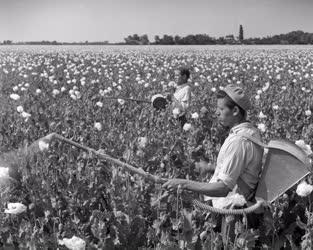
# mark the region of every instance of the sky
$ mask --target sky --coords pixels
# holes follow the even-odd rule
[[[43,40],[68,42],[81,41],[100,41],[121,42],[129,35],[136,33],[140,35],[147,34],[151,42],[155,35],[163,36],[163,34],[185,36],[189,34],[207,34],[213,37],[218,37],[231,34],[238,35],[239,25],[243,25],[245,38],[266,36],[285,33],[296,30],[300,30],[313,33],[313,0],[176,0],[0,0],[0,41],[6,40],[21,41],[39,41]]]

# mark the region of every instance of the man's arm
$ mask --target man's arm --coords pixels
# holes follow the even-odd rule
[[[213,197],[225,197],[231,190],[222,182],[221,181],[213,183],[206,183],[202,182],[190,181],[189,180],[181,187],[184,189],[195,192],[205,195]]]
[[[179,187],[179,186],[183,189],[195,192],[209,196],[214,197],[225,197],[231,190],[230,188],[226,186],[223,182],[219,181],[214,183],[199,182],[183,179],[172,179],[163,184],[164,189],[165,188],[170,189],[174,189]]]

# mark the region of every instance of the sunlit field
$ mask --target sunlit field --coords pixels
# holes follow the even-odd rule
[[[195,162],[203,158],[214,162],[227,131],[219,127],[214,117],[216,102],[215,93],[230,83],[242,86],[251,97],[253,107],[248,119],[259,128],[264,142],[276,138],[284,138],[305,146],[306,151],[311,157],[313,142],[312,110],[313,74],[313,46],[97,46],[0,46],[1,122],[1,151],[6,152],[22,148],[49,133],[55,132],[67,138],[105,153],[157,176],[187,178],[207,182],[210,176],[202,176],[195,168]],[[222,246],[221,235],[215,231],[215,217],[196,209],[184,200],[184,195],[200,198],[195,194],[185,194],[175,193],[162,197],[164,190],[158,185],[125,171],[120,167],[98,159],[74,147],[57,141],[49,145],[49,150],[41,153],[26,165],[22,160],[15,164],[21,177],[19,185],[7,190],[1,186],[0,207],[0,244],[8,246],[66,249],[65,240],[74,236],[77,244],[88,249],[202,249],[218,249]],[[229,242],[229,249],[241,249],[259,244],[265,249],[300,246],[304,249],[312,249],[312,217],[311,196],[300,196],[295,187],[274,202],[264,219],[264,225],[258,230],[246,230],[244,222],[238,224],[236,242]],[[154,110],[150,104],[123,100],[122,97],[149,100],[155,94],[170,93],[175,85],[175,70],[187,66],[191,71],[192,102],[188,116],[188,125],[182,129],[174,117],[170,107],[161,112]],[[21,213],[11,214],[3,212],[9,202],[23,203],[27,209]],[[311,186],[312,182],[310,175],[305,181]],[[112,96],[121,98],[117,100],[105,99]]]

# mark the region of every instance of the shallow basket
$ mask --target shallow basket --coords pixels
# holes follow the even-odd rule
[[[267,146],[268,150],[261,175],[256,192],[255,196],[264,199],[265,201],[272,202],[285,192],[296,184],[302,179],[306,176],[311,173],[311,168],[309,159],[303,150],[295,144],[289,141],[285,140],[271,140]]]
[[[162,110],[166,109],[166,107],[168,103],[167,99],[162,95],[160,94],[156,94],[158,95],[154,95],[151,99],[152,106],[157,110]]]

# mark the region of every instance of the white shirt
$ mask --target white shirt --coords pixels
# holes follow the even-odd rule
[[[176,108],[178,108],[180,112],[180,116],[185,114],[187,110],[190,105],[191,90],[190,86],[186,83],[187,84],[179,85],[177,88],[173,96],[174,97],[173,104],[173,109]]]
[[[215,171],[210,181],[210,183],[221,181],[233,191],[236,185],[238,187],[236,193],[242,194],[246,199],[256,187],[259,180],[259,176],[262,166],[263,148],[259,146],[247,139],[239,136],[238,134],[247,134],[261,141],[261,138],[259,132],[250,122],[244,122],[232,128],[229,135],[226,139],[219,152]],[[208,200],[209,196],[204,198]]]

